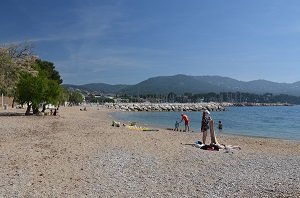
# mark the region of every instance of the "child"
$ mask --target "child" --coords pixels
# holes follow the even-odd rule
[[[222,122],[219,120],[218,125],[218,129],[221,130],[222,130],[223,126]]]
[[[179,129],[179,123],[176,119],[174,131],[178,131]]]

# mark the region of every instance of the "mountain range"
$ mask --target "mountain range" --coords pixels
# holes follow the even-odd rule
[[[104,83],[94,83],[90,84],[78,85],[64,84],[64,87],[83,90],[91,92],[105,93],[120,94],[166,94],[173,92],[177,94],[190,93],[206,93],[213,92],[217,93],[222,92],[244,92],[260,94],[268,93],[277,94],[286,94],[296,96],[300,96],[300,81],[293,83],[281,83],[273,82],[265,80],[243,81],[236,80],[228,77],[216,76],[192,76],[180,74],[172,76],[162,76],[150,78],[134,85],[112,85]]]

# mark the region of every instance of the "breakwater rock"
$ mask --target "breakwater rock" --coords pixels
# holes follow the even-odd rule
[[[246,102],[242,103],[228,103],[230,107],[231,106],[242,107],[246,106],[261,107],[268,106],[266,107],[277,106],[293,106],[292,104],[286,103],[249,103]]]
[[[125,111],[201,111],[205,110],[214,111],[225,111],[225,107],[230,105],[223,103],[107,103],[106,102],[105,107],[113,109],[117,109]]]

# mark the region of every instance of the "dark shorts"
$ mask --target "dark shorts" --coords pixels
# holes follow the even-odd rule
[[[209,125],[205,125],[207,126],[203,126],[202,131],[207,131],[209,129]]]

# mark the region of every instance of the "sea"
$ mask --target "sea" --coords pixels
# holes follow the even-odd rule
[[[214,111],[210,113],[215,122],[215,129],[217,133],[231,134],[249,136],[273,138],[280,139],[300,141],[300,105],[294,106],[282,106],[260,107],[227,107],[225,111]],[[145,125],[149,127],[166,128],[174,128],[175,122],[181,120],[181,112],[115,112],[111,114],[114,119],[125,122],[136,122],[141,125]],[[184,112],[190,118],[190,130],[196,132],[200,132],[202,113],[200,112]],[[223,124],[223,128],[220,132],[217,128],[217,124],[220,119]],[[180,125],[180,129],[184,129],[184,124],[183,121]]]

